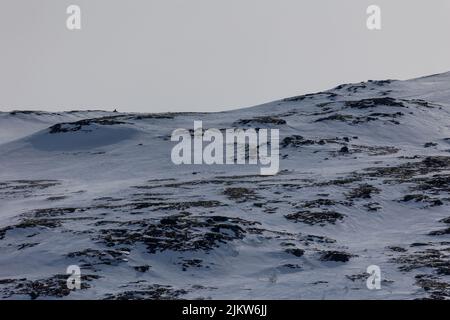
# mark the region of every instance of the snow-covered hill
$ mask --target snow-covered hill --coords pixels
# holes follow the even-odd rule
[[[96,111],[0,113],[0,298],[129,299],[193,298],[254,299],[413,299],[450,297],[450,72],[407,81],[384,80],[342,85],[329,91],[291,98],[237,111],[204,114],[194,113],[143,114]],[[275,176],[260,176],[258,166],[237,166],[175,165],[170,161],[172,131],[177,128],[192,128],[194,120],[202,120],[204,128],[263,127],[280,129],[281,172]],[[69,291],[66,286],[66,267],[77,264],[82,269],[82,290]],[[382,290],[370,290],[366,287],[367,269],[371,264],[381,267]]]

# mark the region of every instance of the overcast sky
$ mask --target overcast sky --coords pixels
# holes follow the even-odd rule
[[[403,79],[450,70],[450,0],[339,0],[70,0],[0,0],[0,110],[27,109],[56,110],[117,108],[121,111],[157,112],[172,111],[219,111],[254,105],[290,96],[327,89],[341,83],[390,78]],[[369,4],[379,4],[382,10],[382,31],[369,31],[366,27],[366,10]],[[71,4],[80,5],[82,12],[82,31],[69,31],[66,27],[66,8]]]

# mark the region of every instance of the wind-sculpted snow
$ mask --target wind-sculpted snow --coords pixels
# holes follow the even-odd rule
[[[450,299],[450,124],[450,77],[449,73],[406,81],[385,80],[342,85],[325,92],[289,98],[255,107],[222,113],[193,113],[143,114],[91,111],[53,113],[21,111],[0,114],[0,297],[4,299],[169,299],[247,298],[300,299]],[[280,172],[274,176],[259,176],[259,167],[250,165],[174,165],[170,159],[172,130],[179,128],[192,128],[194,120],[203,121],[204,128],[275,128],[280,130]],[[70,291],[66,284],[66,268],[71,265],[80,266],[82,274],[80,290]],[[381,267],[381,290],[369,290],[366,285],[367,266]]]

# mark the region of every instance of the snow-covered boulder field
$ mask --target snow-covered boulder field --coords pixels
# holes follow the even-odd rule
[[[328,91],[285,99],[250,108],[220,113],[185,113],[145,114],[96,111],[49,112],[19,111],[0,113],[0,299],[397,299],[450,298],[450,73],[405,81],[384,80],[342,85]],[[194,165],[176,165],[171,162],[171,132],[177,128],[192,128],[194,120],[202,120],[204,128],[275,128],[280,130],[280,172],[274,176],[260,176],[258,166]],[[81,290],[71,291],[66,287],[67,269],[71,264],[81,267]],[[367,266],[378,265],[381,271],[381,289],[370,291],[366,285]]]

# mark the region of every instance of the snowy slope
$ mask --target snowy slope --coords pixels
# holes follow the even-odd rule
[[[128,114],[96,111],[51,113],[41,112],[0,113],[0,298],[126,299],[191,298],[258,299],[413,299],[450,297],[450,212],[450,73],[406,81],[375,81],[343,85],[325,92],[291,98],[237,111],[205,114]],[[279,128],[281,136],[281,172],[275,176],[259,176],[259,166],[175,166],[170,159],[171,148],[170,133],[177,128],[192,129],[194,120],[202,120],[205,128],[256,127]],[[69,292],[66,287],[66,267],[79,264],[82,271],[82,290]],[[368,290],[366,286],[366,267],[378,264],[382,272],[382,290]]]

